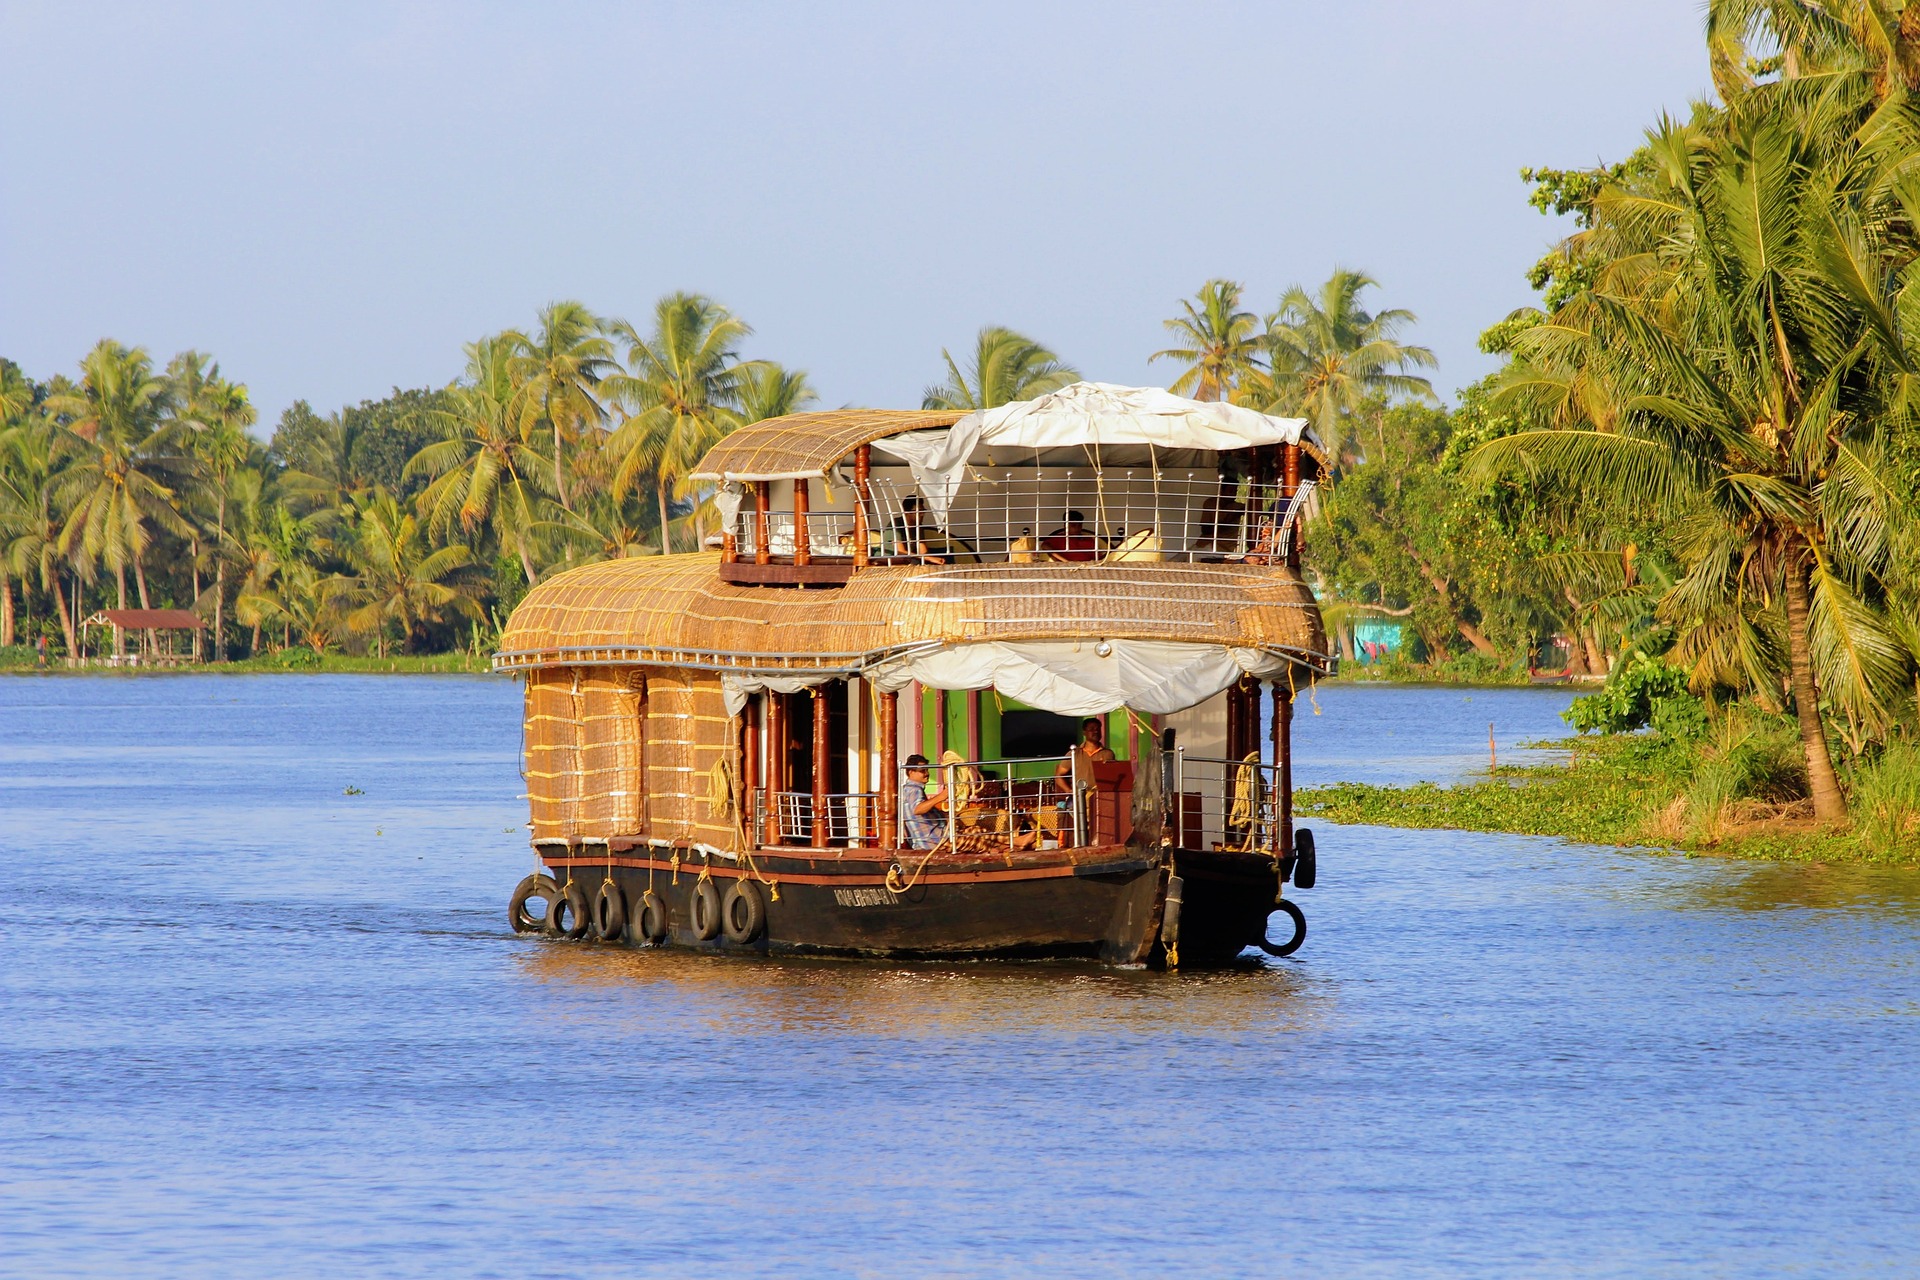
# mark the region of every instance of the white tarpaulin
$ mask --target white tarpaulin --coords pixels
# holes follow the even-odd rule
[[[1226,403],[1191,401],[1159,388],[1136,388],[1082,381],[1041,397],[973,413],[947,429],[911,432],[874,442],[874,448],[908,463],[936,519],[944,527],[948,503],[976,449],[986,447],[1041,450],[1080,446],[1149,446],[1155,449],[1223,451],[1312,439],[1305,419],[1276,417]]]
[[[793,693],[840,678],[840,672],[812,672],[790,676],[780,675],[729,673],[721,675],[723,700],[729,715],[738,715],[746,705],[751,695],[764,691],[783,693]]]
[[[1064,716],[1100,715],[1126,705],[1143,714],[1171,714],[1207,700],[1247,674],[1265,678],[1281,673],[1287,660],[1257,650],[1172,642],[1116,640],[1112,641],[1041,641],[970,643],[898,659],[868,673],[878,687],[895,691],[916,680],[928,687],[959,690],[990,687],[1029,706]]]

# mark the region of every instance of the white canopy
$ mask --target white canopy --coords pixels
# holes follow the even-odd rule
[[[1305,419],[1275,417],[1231,404],[1186,399],[1159,388],[1138,388],[1082,381],[1038,398],[975,412],[946,429],[911,432],[874,442],[873,448],[907,462],[936,519],[944,525],[949,499],[958,487],[968,462],[978,448],[1041,449],[1134,445],[1158,449],[1222,451],[1314,439]]]
[[[1286,669],[1287,659],[1260,650],[1190,643],[1129,640],[1073,641],[971,642],[903,655],[865,673],[879,688],[897,691],[916,681],[927,687],[950,690],[991,688],[1028,706],[1066,716],[1098,715],[1126,706],[1145,715],[1173,713],[1203,703],[1247,674],[1270,679]],[[783,674],[725,672],[721,678],[728,712],[737,715],[751,694],[764,690],[791,692],[838,678],[832,671]]]

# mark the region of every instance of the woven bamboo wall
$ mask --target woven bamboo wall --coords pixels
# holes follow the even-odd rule
[[[687,839],[729,849],[739,841],[726,802],[712,803],[714,765],[731,757],[736,744],[716,675],[669,669],[555,667],[528,673],[526,692],[526,773],[535,838],[590,839],[637,835],[660,839]]]

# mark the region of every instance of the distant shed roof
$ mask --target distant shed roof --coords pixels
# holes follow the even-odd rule
[[[967,415],[967,411],[844,409],[792,414],[755,423],[734,431],[708,452],[693,473],[693,479],[751,481],[820,477],[861,445],[913,430],[950,426]]]
[[[113,625],[130,629],[199,629],[206,625],[200,617],[190,610],[178,609],[102,609],[86,620],[86,625]]]

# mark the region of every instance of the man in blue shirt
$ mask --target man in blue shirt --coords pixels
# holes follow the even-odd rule
[[[908,757],[904,765],[906,781],[902,787],[900,798],[901,817],[908,846],[915,849],[931,849],[940,843],[946,836],[945,795],[943,789],[936,788],[929,792],[927,785],[931,772],[926,756],[916,753]]]

